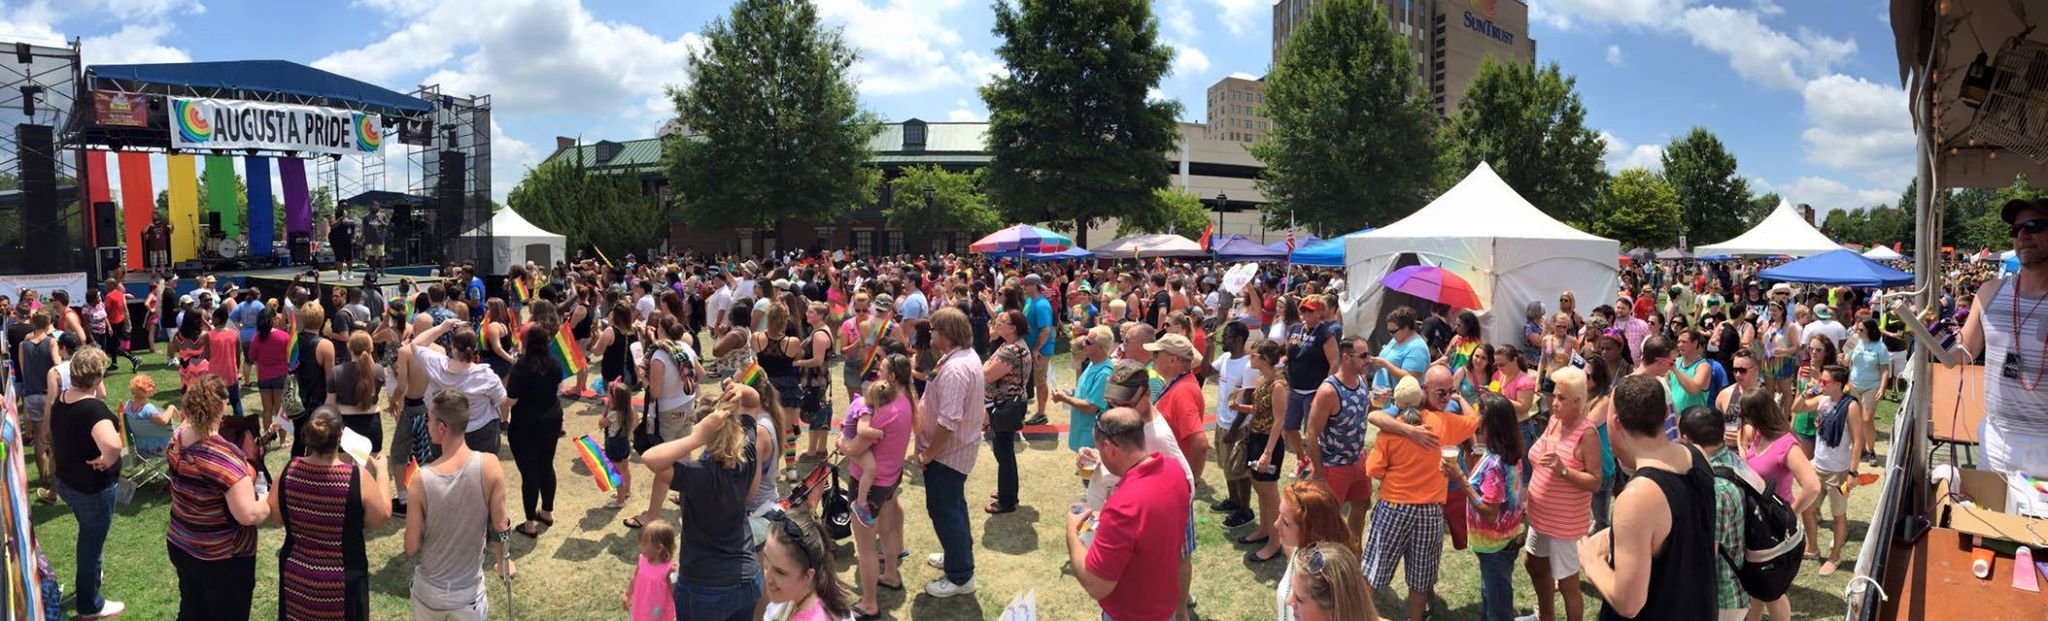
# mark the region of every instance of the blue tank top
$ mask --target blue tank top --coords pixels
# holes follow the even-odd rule
[[[1361,461],[1365,447],[1365,425],[1368,414],[1371,410],[1369,385],[1361,378],[1356,388],[1347,387],[1334,376],[1330,376],[1323,381],[1334,388],[1339,398],[1339,408],[1330,417],[1319,438],[1322,463],[1327,466],[1347,466]]]

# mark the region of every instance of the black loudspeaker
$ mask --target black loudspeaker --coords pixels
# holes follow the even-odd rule
[[[16,126],[15,136],[19,166],[20,188],[23,201],[21,219],[25,273],[38,273],[62,271],[71,243],[62,233],[64,229],[58,219],[54,134],[52,127],[47,125],[24,124]]]
[[[99,247],[123,246],[123,239],[122,230],[116,222],[117,204],[113,202],[98,202],[92,203],[95,241],[95,245]]]
[[[463,202],[465,155],[458,151],[442,151],[439,155],[437,184],[435,200],[437,219],[436,233],[446,239],[465,232],[472,225],[482,224],[464,222]]]
[[[206,223],[209,235],[224,235],[224,230],[222,224],[222,216],[221,212],[215,211],[208,211],[206,214]]]
[[[293,232],[288,234],[288,244],[291,261],[293,265],[304,265],[310,263],[312,255],[310,246],[311,242],[311,234],[303,232]]]

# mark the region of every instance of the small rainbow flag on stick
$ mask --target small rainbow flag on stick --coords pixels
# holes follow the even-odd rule
[[[608,460],[604,458],[602,451],[590,435],[584,434],[578,438],[576,444],[579,456],[585,466],[591,473],[600,493],[611,493],[620,485],[621,479]]]
[[[533,301],[534,295],[531,289],[523,280],[513,279],[511,282],[512,290],[518,301],[525,303],[529,303]]]
[[[417,458],[409,460],[402,480],[401,485],[408,487],[416,480],[419,468]]]
[[[739,384],[751,386],[763,378],[764,373],[759,364],[755,362],[733,376],[734,381]]]
[[[300,354],[301,339],[298,327],[297,313],[288,313],[286,328],[288,332],[287,363],[289,369],[295,370],[298,365]]]
[[[587,367],[587,357],[580,344],[574,337],[568,324],[564,324],[559,330],[550,343],[550,348],[562,370],[563,378],[573,377]]]

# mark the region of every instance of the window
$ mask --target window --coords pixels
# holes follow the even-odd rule
[[[903,232],[899,230],[891,230],[887,232],[886,244],[888,249],[887,252],[891,254],[901,253],[905,252],[904,243]]]
[[[874,255],[874,236],[875,232],[871,229],[856,229],[851,233],[852,249],[855,254],[865,257]]]

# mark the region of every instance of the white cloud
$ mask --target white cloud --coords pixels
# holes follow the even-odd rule
[[[1695,45],[1727,55],[1731,66],[1743,78],[1776,88],[1797,89],[1810,79],[1824,75],[1854,54],[1857,48],[1853,40],[1837,40],[1800,27],[1797,39],[1764,25],[1754,12],[1710,6],[1686,10],[1676,27],[1690,36]]]
[[[1165,40],[1198,40],[1202,33],[1192,12],[1186,4],[1188,0],[1163,0],[1156,5],[1156,16],[1160,21]]]
[[[1009,72],[1007,65],[998,58],[975,51],[970,50],[959,53],[956,57],[958,63],[965,68],[966,75],[975,80],[974,86],[986,85],[994,79],[1007,76]]]
[[[1906,106],[1907,96],[1900,87],[1832,73],[1807,84],[1802,91],[1809,127],[1800,134],[1806,148],[1806,158],[1809,163],[1861,174],[1866,182],[1888,185],[1902,185],[1913,173],[1914,135]]]
[[[1778,191],[1793,205],[1806,204],[1813,206],[1817,214],[1824,214],[1829,211],[1842,209],[1865,208],[1880,204],[1890,204],[1898,198],[1899,189],[1867,188],[1857,189],[1837,180],[1814,176],[1801,176]]]
[[[205,12],[205,7],[197,0],[74,0],[60,3],[59,7],[66,15],[101,18],[110,16],[119,21],[159,18],[172,13],[182,11],[196,14]]]
[[[1615,67],[1621,67],[1625,66],[1624,58],[1622,50],[1619,45],[1609,45],[1606,50],[1606,62]]]
[[[1609,172],[1615,172],[1632,168],[1641,168],[1656,172],[1661,171],[1661,160],[1664,150],[1662,145],[1654,144],[1632,145],[1627,141],[1613,134],[1603,131],[1599,135],[1604,138],[1607,146],[1603,158]]]
[[[1192,46],[1175,46],[1176,53],[1171,68],[1172,77],[1192,77],[1206,71],[1210,66],[1210,60],[1206,54],[1199,49]]]
[[[1777,16],[1784,13],[1784,9],[1773,0],[1754,0],[1754,6],[1756,11],[1760,14],[1768,16]]]
[[[980,85],[988,80],[990,57],[964,48],[964,41],[946,15],[966,4],[965,0],[817,0],[819,12],[827,26],[843,26],[845,39],[861,56],[855,67],[863,95],[884,95],[916,93],[948,87]]]
[[[506,133],[495,118],[491,122],[491,169],[494,200],[504,202],[512,189],[522,180],[527,170],[541,162],[541,154],[531,145],[513,138]]]
[[[1241,35],[1251,29],[1259,16],[1270,8],[1272,2],[1265,0],[1209,0],[1218,9],[1217,19],[1234,35]]]
[[[1255,81],[1261,79],[1257,76],[1243,72],[1231,72],[1228,77],[1242,80]]]
[[[1529,2],[1530,21],[1539,21],[1561,29],[1568,29],[1580,24],[1596,24],[1645,27],[1662,25],[1684,8],[1688,0],[1552,0],[1548,2]]]
[[[441,84],[448,93],[491,95],[498,113],[580,112],[599,116],[620,115],[636,119],[659,109],[648,101],[663,99],[662,86],[687,82],[688,51],[702,47],[701,39],[694,32],[669,40],[633,25],[600,21],[575,0],[454,0],[407,19],[405,25],[383,39],[357,49],[340,51],[314,62],[316,67],[402,88],[391,81],[424,70],[432,70],[421,82]],[[408,10],[414,4],[386,3],[394,10]]]
[[[129,25],[110,35],[86,37],[81,41],[81,53],[86,64],[182,63],[191,61],[190,55],[183,50],[165,45],[160,40],[173,29],[167,23],[145,26]]]
[[[971,122],[983,120],[980,114],[964,108],[960,108],[952,110],[948,114],[948,120],[956,122]]]

